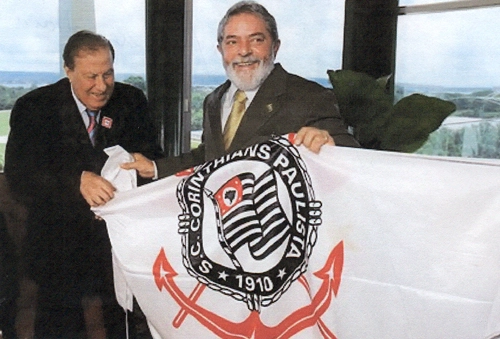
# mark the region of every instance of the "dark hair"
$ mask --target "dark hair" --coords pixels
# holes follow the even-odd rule
[[[79,52],[83,50],[96,51],[102,48],[108,48],[111,52],[113,61],[114,61],[115,55],[114,49],[110,41],[103,36],[87,30],[81,30],[72,35],[68,40],[64,48],[63,55],[64,66],[68,67],[70,70],[74,69],[75,61],[75,57]]]
[[[264,21],[274,43],[276,43],[279,39],[277,26],[275,18],[269,13],[265,7],[261,5],[254,1],[240,1],[227,10],[225,15],[219,23],[218,27],[217,36],[217,40],[219,44],[223,41],[224,36],[224,29],[227,23],[231,17],[239,14],[246,13],[257,15],[259,17]]]

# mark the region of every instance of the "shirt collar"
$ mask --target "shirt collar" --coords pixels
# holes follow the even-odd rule
[[[72,85],[71,87],[71,91],[79,112],[83,115],[87,115],[86,111],[87,109],[87,108],[77,97],[74,91]],[[96,117],[100,115],[100,111],[102,110],[99,110]]]
[[[73,88],[71,86],[71,89],[72,95],[80,113],[83,113],[86,109],[85,105],[78,99],[74,92]]]
[[[234,95],[238,89],[231,81],[231,84],[229,88],[226,93],[228,98],[230,99],[231,105],[234,101]],[[247,108],[255,96],[259,88],[256,88],[256,89],[249,91],[244,91],[246,95],[247,98],[246,105]]]

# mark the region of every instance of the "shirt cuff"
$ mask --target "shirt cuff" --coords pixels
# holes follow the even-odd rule
[[[155,161],[153,161],[154,169],[154,175],[152,179],[155,180],[159,179],[158,178],[158,171],[157,166]]]

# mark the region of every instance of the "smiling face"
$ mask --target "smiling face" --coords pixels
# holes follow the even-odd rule
[[[224,28],[224,32],[222,42],[218,45],[218,49],[222,56],[223,64],[229,79],[241,90],[254,90],[265,80],[274,67],[274,61],[280,44],[279,40],[274,43],[263,19],[254,14],[246,13],[241,13],[231,17]]]
[[[96,111],[100,110],[108,101],[114,89],[114,77],[113,60],[111,52],[108,48],[100,48],[96,50],[91,50],[83,49],[75,56],[73,69],[65,68],[65,72],[71,83],[76,96],[89,110]]]

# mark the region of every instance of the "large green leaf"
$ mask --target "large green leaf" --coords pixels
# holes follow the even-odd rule
[[[382,127],[393,104],[391,97],[386,94],[385,87],[380,84],[373,78],[366,74],[347,70],[327,70],[328,75],[339,104],[340,113],[348,125],[354,126],[369,124]]]
[[[440,126],[443,120],[455,110],[455,105],[451,102],[418,94],[414,94],[404,98],[394,105],[392,96],[385,90],[389,76],[376,79],[364,73],[347,70],[327,70],[328,75],[339,104],[340,112],[348,125],[354,127],[355,135],[362,146],[366,148],[410,152],[417,150],[427,139],[429,134]]]
[[[413,94],[403,98],[394,106],[393,113],[387,121],[386,125],[385,132],[381,137],[381,149],[408,152],[414,152],[425,143],[430,133],[439,128],[445,118],[453,112],[457,107],[451,102],[419,94]]]

